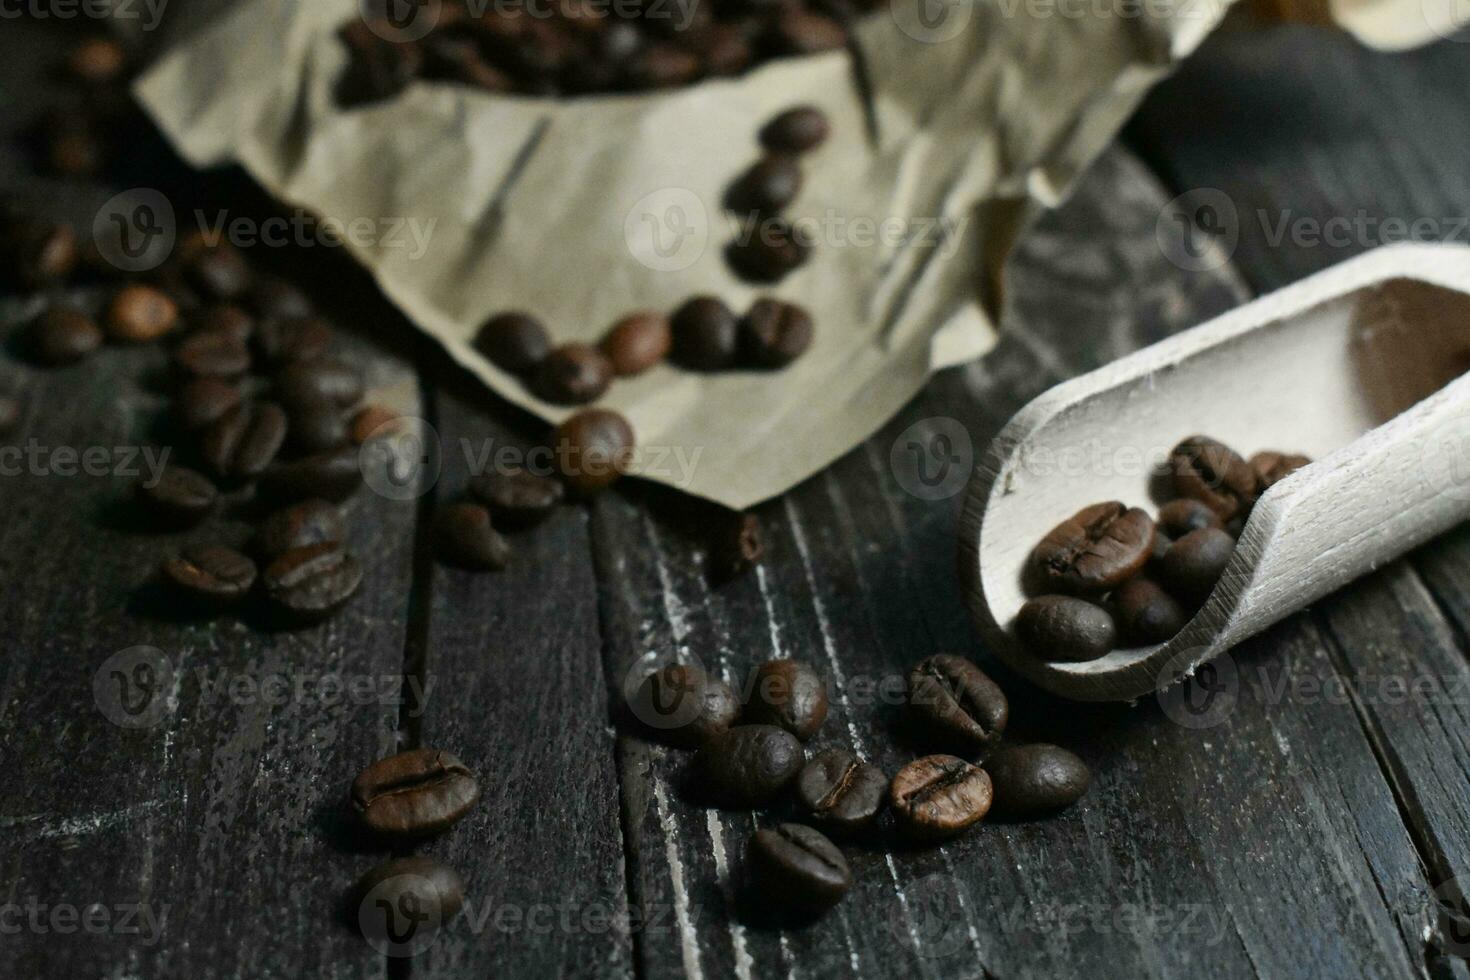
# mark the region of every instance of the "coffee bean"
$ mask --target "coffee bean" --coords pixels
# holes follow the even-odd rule
[[[277,320],[307,318],[313,314],[312,304],[300,290],[289,282],[276,276],[263,275],[255,277],[245,299],[246,306],[259,318]]]
[[[1152,554],[1155,530],[1154,523],[1144,511],[1114,501],[1087,507],[1049,532],[1035,550],[1032,559],[1048,587],[1059,592],[1097,595],[1119,585],[1139,572]]]
[[[357,920],[365,938],[378,948],[396,952],[398,948],[413,950],[418,942],[428,942],[419,931],[427,931],[430,936],[458,913],[464,903],[464,887],[462,879],[452,868],[435,858],[422,854],[387,861],[371,869],[354,885],[353,898],[359,910]]]
[[[348,65],[338,80],[336,90],[337,98],[344,106],[351,107],[383,101],[399,94],[420,71],[423,64],[422,49],[413,43],[395,43],[386,39],[394,36],[391,23],[369,25],[367,21],[353,19],[338,32],[350,51]]]
[[[539,320],[529,314],[520,311],[495,315],[482,326],[475,340],[475,347],[496,365],[513,374],[526,374],[536,367],[550,351],[551,346],[547,333]]]
[[[753,57],[752,43],[738,26],[727,24],[713,24],[709,30],[708,41],[703,50],[703,67],[706,74],[715,77],[737,75],[749,66]]]
[[[796,738],[784,729],[770,725],[742,724],[710,738],[697,752],[691,764],[698,791],[707,799],[717,805],[738,808],[753,808],[768,802],[794,778],[804,763],[804,751]]]
[[[46,311],[31,324],[27,336],[27,347],[36,361],[47,366],[60,366],[83,360],[103,343],[103,334],[91,317],[77,310],[57,307]]]
[[[330,346],[333,336],[333,331],[330,325],[318,317],[310,316],[297,318],[264,320],[258,324],[254,333],[254,341],[257,352],[267,363],[279,365],[297,361],[307,361],[322,357]]]
[[[275,558],[264,570],[262,581],[275,609],[294,622],[306,624],[320,621],[334,613],[349,601],[359,588],[364,572],[358,561],[336,543],[323,543],[290,550]]]
[[[221,546],[190,547],[180,555],[166,561],[162,570],[167,580],[192,599],[213,604],[233,603],[243,598],[254,584],[257,574],[256,566],[248,557],[230,548]]]
[[[1192,532],[1176,541],[1162,563],[1160,570],[1160,583],[1172,594],[1188,605],[1198,607],[1209,598],[1229,562],[1235,547],[1235,539],[1222,529],[1207,528]]]
[[[728,581],[742,574],[761,560],[764,552],[763,535],[759,519],[753,514],[735,514],[732,519],[716,521],[709,556],[711,574],[718,583]]]
[[[287,433],[287,417],[281,407],[268,401],[252,404],[240,404],[231,409],[202,432],[199,452],[213,472],[221,478],[250,479],[261,475],[270,465],[284,444]]]
[[[890,781],[878,767],[843,749],[830,749],[821,753],[806,764],[798,775],[795,786],[798,800],[812,818],[836,830],[852,833],[869,827],[886,801]]]
[[[805,153],[822,144],[829,135],[830,125],[826,116],[821,110],[811,106],[798,106],[781,113],[769,121],[760,131],[759,138],[762,145],[772,152],[795,154]]]
[[[733,271],[745,281],[768,284],[778,282],[805,263],[812,249],[812,243],[799,233],[784,219],[775,218],[762,221],[726,247],[726,258]]]
[[[686,301],[672,316],[673,357],[680,365],[693,370],[718,370],[732,365],[738,352],[739,328],[737,318],[721,300],[710,296],[699,296]]]
[[[555,404],[584,404],[594,401],[607,391],[613,376],[613,365],[596,347],[581,343],[569,343],[556,348],[540,361],[535,373],[534,388],[539,397]]]
[[[774,49],[784,54],[799,55],[810,55],[845,47],[847,40],[847,31],[839,22],[821,15],[793,8],[781,14],[767,33],[767,43]]]
[[[1171,538],[1181,537],[1195,530],[1207,527],[1222,527],[1222,521],[1216,512],[1199,500],[1188,498],[1180,498],[1163,505],[1159,511],[1158,526]]]
[[[336,402],[325,399],[299,400],[290,403],[288,418],[289,445],[293,452],[304,455],[325,451],[345,445],[348,441],[348,424],[346,416]]]
[[[985,762],[985,769],[992,780],[995,814],[1010,817],[1032,817],[1055,812],[1075,804],[1087,792],[1091,779],[1090,771],[1080,758],[1065,749],[1049,744],[1030,744],[1003,748]]]
[[[346,540],[347,530],[345,519],[338,508],[323,500],[307,500],[280,509],[270,514],[257,528],[254,541],[255,552],[268,561],[294,549],[329,543],[340,544]]]
[[[454,754],[431,748],[420,748],[399,753],[371,764],[354,779],[350,793],[353,808],[365,827],[377,834],[397,838],[417,838],[442,832],[465,816],[480,798],[480,789],[472,772]]]
[[[1311,459],[1304,455],[1265,451],[1251,457],[1248,464],[1256,474],[1259,491],[1262,493],[1299,469],[1311,463]]]
[[[989,749],[998,743],[1009,719],[1008,701],[1001,689],[977,666],[964,657],[955,655],[934,655],[920,662],[911,670],[907,679],[909,708],[930,734],[978,752]]]
[[[698,57],[668,42],[652,42],[632,55],[625,64],[622,76],[624,85],[635,91],[670,88],[686,84],[698,77],[701,67]]]
[[[196,524],[205,518],[215,507],[219,496],[216,486],[200,473],[182,466],[169,465],[162,470],[156,481],[140,483],[137,490],[139,499],[155,518],[172,527],[186,527]]]
[[[1222,522],[1250,509],[1259,493],[1257,475],[1250,465],[1231,449],[1215,440],[1202,436],[1193,436],[1183,441],[1172,450],[1168,464],[1176,495],[1201,501],[1215,512]]]
[[[266,499],[282,503],[314,498],[340,503],[353,495],[362,484],[363,478],[358,449],[350,445],[286,462],[277,462],[263,474],[257,486],[258,493]]]
[[[629,700],[630,712],[645,732],[660,740],[679,747],[696,748],[715,736],[728,731],[739,718],[741,706],[735,691],[725,682],[695,666],[675,663],[667,665],[645,677]]]
[[[1156,568],[1171,547],[1173,542],[1169,535],[1156,528],[1154,547],[1146,567]]]
[[[1021,609],[1016,622],[1017,633],[1022,643],[1029,652],[1041,659],[1080,662],[1095,660],[1112,651],[1117,645],[1117,629],[1112,617],[1106,610],[1085,600],[1069,596],[1047,595],[1030,600]]]
[[[242,255],[232,245],[221,243],[205,250],[194,258],[188,268],[192,283],[205,295],[220,300],[232,300],[243,295],[250,285],[251,275],[249,267]]]
[[[726,192],[724,204],[727,209],[738,214],[774,214],[780,212],[796,198],[802,188],[802,172],[794,159],[784,155],[770,155],[759,160],[733,181]]]
[[[192,377],[236,378],[248,372],[251,365],[251,354],[242,341],[224,331],[199,331],[185,338],[174,351],[174,363],[185,374]]]
[[[94,37],[80,42],[70,49],[64,61],[66,72],[75,80],[90,85],[104,85],[119,81],[127,65],[127,57],[122,47],[114,38]]]
[[[1188,617],[1180,604],[1153,580],[1140,576],[1126,583],[1114,593],[1113,602],[1122,634],[1132,645],[1150,645],[1169,641],[1184,627]]]
[[[636,376],[655,366],[667,357],[672,347],[672,337],[669,319],[661,313],[644,311],[623,318],[613,325],[601,342],[600,349],[610,362],[616,375],[620,377]]]
[[[955,836],[984,818],[991,806],[993,794],[990,777],[982,770],[957,757],[946,755],[931,755],[911,762],[899,771],[890,786],[890,803],[901,827],[912,837],[926,841],[937,841]]]
[[[774,659],[759,665],[753,675],[742,717],[747,724],[779,726],[803,741],[807,741],[819,731],[828,714],[829,700],[825,682],[821,675],[804,663],[788,659]]]
[[[94,177],[102,171],[107,161],[107,149],[102,136],[92,124],[78,123],[59,128],[48,127],[46,135],[45,159],[50,171],[59,176],[77,178]]]
[[[318,357],[298,360],[281,369],[273,379],[273,389],[282,403],[288,406],[317,404],[323,401],[331,401],[342,407],[352,406],[360,400],[365,389],[362,375],[348,363],[332,357]]]
[[[177,325],[178,307],[170,297],[158,289],[143,285],[131,285],[123,288],[114,295],[108,307],[105,319],[106,333],[111,340],[127,343],[143,343],[156,340],[172,331]]]
[[[555,428],[552,435],[552,447],[560,473],[570,489],[584,496],[595,494],[619,479],[631,463],[635,444],[633,431],[626,419],[616,412],[599,409],[588,409],[571,416]]]
[[[9,241],[4,244],[7,276],[22,290],[36,290],[60,284],[71,274],[77,262],[79,251],[76,235],[71,226],[63,223],[48,223],[26,219],[20,221],[8,231]]]
[[[396,432],[396,425],[400,420],[398,413],[384,406],[378,405],[368,405],[359,410],[353,417],[350,424],[350,435],[354,444],[361,445],[374,438]]]
[[[784,916],[804,917],[817,915],[835,905],[850,889],[853,879],[849,865],[838,848],[817,830],[797,824],[787,823],[757,831],[751,838],[747,850],[748,879],[758,902],[772,905]]]
[[[744,359],[755,366],[767,368],[779,368],[787,366],[806,352],[812,341],[814,331],[812,317],[800,306],[766,298],[756,301],[741,321],[741,346]]]
[[[513,528],[522,528],[534,525],[546,519],[565,499],[565,490],[561,483],[546,477],[538,476],[521,468],[502,472],[489,472],[475,477],[470,484],[471,493],[489,509],[492,517],[498,525]]]
[[[223,303],[208,307],[194,318],[197,334],[210,334],[228,336],[243,345],[249,344],[253,336],[256,321],[254,317],[238,305]]]
[[[213,424],[241,402],[242,392],[237,385],[218,378],[195,378],[187,382],[181,387],[174,406],[181,425],[187,430],[194,431]]]
[[[501,570],[509,563],[511,547],[493,527],[490,512],[477,504],[461,502],[445,506],[436,517],[435,528],[438,556],[447,563],[470,570]]]

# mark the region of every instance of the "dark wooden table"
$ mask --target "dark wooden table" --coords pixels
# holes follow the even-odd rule
[[[1304,28],[1219,36],[1153,96],[1063,209],[1042,222],[1013,264],[1003,343],[985,360],[941,375],[881,433],[759,513],[768,528],[768,557],[752,575],[712,588],[697,532],[709,510],[652,487],[630,485],[517,539],[517,559],[504,575],[473,575],[440,568],[427,554],[423,518],[467,482],[463,453],[446,451],[444,476],[415,503],[362,494],[352,503],[354,549],[371,558],[367,587],[345,615],[313,631],[264,633],[238,622],[181,623],[161,614],[147,577],[177,543],[129,530],[126,479],[25,472],[0,478],[0,975],[11,977],[743,977],[1466,977],[1469,933],[1450,913],[1470,883],[1470,532],[1454,532],[1236,650],[1223,701],[1203,727],[1154,698],[1132,705],[1074,705],[1039,694],[995,665],[970,632],[953,577],[957,497],[929,502],[903,492],[888,462],[899,435],[958,419],[979,450],[1020,405],[1050,385],[1383,241],[1382,218],[1421,219],[1420,236],[1465,238],[1470,205],[1470,45],[1448,42],[1398,57],[1365,52],[1344,37]],[[744,924],[732,889],[741,847],[758,818],[697,808],[678,789],[684,756],[619,733],[610,709],[629,670],[681,650],[733,676],[775,654],[809,659],[841,685],[822,743],[854,746],[892,771],[911,755],[881,684],[931,652],[963,652],[992,667],[1012,693],[1015,733],[1071,746],[1094,768],[1095,785],[1083,804],[1050,821],[989,825],[937,851],[850,850],[858,885],[836,911],[809,929],[777,932]],[[346,782],[361,766],[399,746],[450,747],[482,774],[484,800],[461,826],[423,849],[455,864],[467,881],[471,906],[415,961],[386,959],[353,933],[343,891],[381,856],[354,837],[342,813]],[[398,387],[450,446],[490,439],[524,445],[541,428],[476,387],[396,317],[340,255],[291,254],[261,260],[308,271],[376,387]],[[164,407],[158,350],[127,350],[47,373],[8,355],[0,363],[0,390],[26,399],[25,421],[9,443],[46,448],[145,445]],[[0,163],[6,187],[84,223],[115,189],[142,185],[249,216],[271,208],[239,173],[191,176],[153,136],[140,135],[108,188],[42,180],[10,139]],[[1240,235],[1229,264],[1200,272],[1178,268],[1155,237],[1163,204],[1183,190],[1209,187],[1229,196]],[[50,96],[44,79],[65,32],[8,21],[0,34],[0,125],[14,137]],[[168,694],[145,728],[115,724],[109,672],[151,661]],[[1369,232],[1312,244],[1310,223],[1362,215]],[[9,299],[3,314],[13,324],[36,307]]]

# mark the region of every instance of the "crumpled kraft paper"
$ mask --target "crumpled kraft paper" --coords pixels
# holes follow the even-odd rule
[[[245,0],[168,53],[138,84],[139,98],[188,160],[200,166],[238,160],[277,198],[337,222],[378,229],[346,244],[407,316],[499,394],[553,422],[571,410],[542,402],[472,349],[476,329],[493,313],[520,308],[541,316],[557,341],[595,341],[616,318],[640,308],[671,310],[691,294],[716,293],[738,311],[764,293],[806,305],[819,324],[813,349],[785,371],[694,374],[669,365],[615,384],[601,402],[630,418],[641,446],[634,472],[739,509],[776,495],[818,470],[876,430],[918,391],[931,371],[979,356],[993,346],[1001,264],[1029,216],[1058,202],[1151,86],[1214,27],[1226,5],[1191,3],[1069,7],[1049,0],[901,0],[854,31],[859,66],[846,51],[770,63],[744,76],[665,93],[561,100],[491,95],[449,83],[417,82],[392,102],[344,111],[332,90],[347,57],[335,33],[359,9],[355,0]],[[753,287],[735,278],[721,253],[741,227],[719,205],[729,180],[758,157],[756,132],[772,115],[798,102],[821,105],[834,123],[830,141],[804,159],[805,187],[786,215],[817,243],[808,263],[775,287]]]

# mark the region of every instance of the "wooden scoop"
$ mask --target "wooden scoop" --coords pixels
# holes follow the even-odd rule
[[[1219,653],[1470,516],[1470,378],[1460,377],[1470,365],[1470,247],[1406,244],[1375,250],[1053,389],[1028,404],[1001,431],[972,481],[961,521],[961,573],[967,601],[982,637],[1010,667],[1059,695],[1081,700],[1127,700],[1167,687]],[[1162,461],[1175,443],[1196,433],[1215,437],[1246,456],[1268,449],[1305,453],[1316,461],[1266,491],[1255,507],[1221,582],[1195,618],[1169,644],[1116,651],[1087,663],[1048,662],[1019,647],[1012,625],[1027,596],[1021,582],[1032,550],[1048,530],[1090,503],[1114,500],[1156,511]]]

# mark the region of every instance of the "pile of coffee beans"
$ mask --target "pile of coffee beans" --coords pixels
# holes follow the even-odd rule
[[[404,34],[389,23],[354,19],[339,32],[350,60],[336,87],[340,103],[351,107],[391,99],[416,78],[456,82],[490,92],[553,96],[572,96],[678,88],[708,78],[736,76],[770,59],[816,54],[846,46],[850,21],[883,5],[884,0],[791,0],[782,4],[741,0],[696,0],[691,4],[638,3],[620,6],[579,0],[544,6],[485,4],[445,0],[432,31],[418,40],[394,40]]]
[[[842,852],[829,838],[908,845],[943,842],[973,827],[993,811],[1022,819],[1060,811],[1083,797],[1091,781],[1087,766],[1073,754],[1054,745],[1003,743],[1010,705],[1001,689],[969,659],[939,654],[915,665],[907,677],[907,703],[920,738],[944,753],[917,757],[890,779],[878,766],[843,747],[826,747],[808,758],[806,744],[819,737],[830,707],[826,679],[809,665],[789,658],[766,661],[752,671],[742,692],[694,665],[671,662],[643,678],[627,699],[630,717],[644,735],[694,753],[688,768],[691,795],[714,807],[753,809],[780,805],[788,819],[757,831],[747,843],[746,878],[755,904],[792,923],[815,917],[839,901],[853,884],[853,872]]]
[[[812,248],[780,214],[798,196],[804,180],[798,157],[823,144],[831,129],[825,114],[813,106],[798,106],[783,112],[767,123],[758,134],[765,154],[728,186],[724,201],[725,207],[742,220],[741,232],[725,249],[726,260],[738,276],[750,282],[775,283],[805,263]],[[766,349],[781,349],[784,345],[779,337],[804,329],[809,339],[810,324],[791,324],[776,301],[763,301],[774,305],[763,314]]]
[[[1206,436],[1191,436],[1171,451],[1166,470],[1174,497],[1162,506],[1155,521],[1145,511],[1117,502],[1098,503],[1082,510],[1049,532],[1033,552],[1028,580],[1034,596],[1021,608],[1015,630],[1027,650],[1041,659],[1081,662],[1100,658],[1120,646],[1135,647],[1168,642],[1182,629],[1214,591],[1254,505],[1265,491],[1311,461],[1303,455],[1264,451],[1247,460],[1223,444]]]

